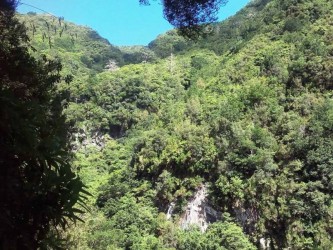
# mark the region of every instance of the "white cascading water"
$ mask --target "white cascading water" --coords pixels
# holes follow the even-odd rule
[[[173,203],[172,201],[169,206],[167,211],[166,218],[167,220],[171,219],[175,205],[174,201]]]

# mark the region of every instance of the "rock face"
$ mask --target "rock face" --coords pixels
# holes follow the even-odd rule
[[[209,225],[209,224],[213,223],[222,219],[222,214],[218,211],[213,208],[209,203],[207,191],[207,187],[205,185],[201,185],[194,194],[192,198],[188,203],[185,211],[180,217],[179,224],[181,228],[185,230],[192,226],[196,226],[202,231],[200,232],[205,232]],[[257,210],[248,208],[246,210],[241,202],[236,202],[233,207],[235,214],[236,219],[243,228],[244,232],[247,228],[247,230],[251,231],[259,217]],[[271,239],[269,238],[263,237],[259,239],[259,249],[264,250],[271,250]],[[171,202],[168,207],[166,214],[166,218],[171,221],[173,213],[177,202]]]
[[[236,219],[242,227],[244,231],[250,234],[254,233],[256,229],[255,230],[255,225],[256,225],[259,219],[259,215],[257,210],[255,208],[251,207],[244,207],[244,204],[241,203],[243,202],[237,201],[233,205],[233,211]]]
[[[88,146],[93,146],[99,149],[102,149],[105,145],[106,137],[102,132],[98,131],[88,132],[88,129],[84,128],[80,128],[76,133],[73,133],[73,141],[72,146],[74,151],[78,151],[81,147],[85,148]]]
[[[181,215],[180,224],[181,229],[187,229],[191,226],[198,226],[202,232],[206,231],[209,224],[214,222],[220,219],[221,214],[214,209],[210,206],[207,197],[207,189],[205,185],[202,185],[195,193],[193,197],[189,202],[186,208],[186,211]],[[170,203],[167,213],[167,219],[171,219],[173,209],[176,203]]]

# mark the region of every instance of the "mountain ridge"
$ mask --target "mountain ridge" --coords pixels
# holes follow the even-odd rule
[[[309,1],[272,0],[268,1],[254,1],[235,16],[218,25],[219,32],[196,43],[187,42],[172,31],[163,35],[151,44],[156,57],[151,61],[125,65],[115,70],[102,70],[83,76],[77,73],[74,85],[60,85],[71,93],[66,112],[68,121],[75,124],[75,129],[88,138],[98,132],[103,135],[103,146],[85,145],[78,148],[75,166],[94,195],[89,202],[94,212],[86,217],[90,226],[78,225],[69,232],[73,249],[201,249],[260,249],[260,242],[266,242],[264,248],[281,249],[332,249],[333,170],[332,161],[333,116],[332,87],[333,81],[332,44],[333,2],[324,0]],[[210,225],[204,234],[194,227],[183,231],[178,225],[187,205],[203,184],[207,185],[209,204],[222,214],[221,220]],[[172,216],[166,217],[170,204],[174,204]]]

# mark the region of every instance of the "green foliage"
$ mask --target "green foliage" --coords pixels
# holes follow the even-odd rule
[[[143,46],[121,46],[120,48],[123,54],[124,61],[128,64],[137,64],[143,62],[154,62],[157,58],[157,57],[153,51],[147,47]]]
[[[208,250],[243,249],[253,250],[256,249],[253,244],[250,243],[248,239],[243,233],[241,228],[232,222],[219,222],[211,225],[205,234],[203,234],[198,230],[194,228],[187,231],[180,231],[178,235],[178,240],[177,249],[182,250],[192,249],[199,250]]]
[[[81,226],[71,230],[73,235],[78,228],[82,235],[72,245],[87,249],[255,249],[261,239],[269,240],[273,249],[332,249],[332,177],[332,116],[332,44],[333,30],[330,25],[333,15],[331,1],[254,0],[236,15],[223,22],[207,27],[207,37],[195,43],[185,40],[172,31],[159,37],[147,47],[120,48],[125,60],[118,70],[103,72],[96,68],[104,59],[95,55],[104,51],[101,41],[93,31],[85,41],[96,49],[90,53],[87,49],[69,48],[64,39],[60,58],[73,60],[71,72],[78,77],[71,85],[60,84],[58,89],[71,93],[65,112],[68,120],[75,125],[74,135],[78,140],[75,165],[94,197],[88,203],[97,210],[97,220],[90,214],[86,220],[91,221],[90,227]],[[203,183],[208,184],[210,205],[224,214],[229,212],[231,219],[225,216],[219,221],[210,225],[205,233],[197,229],[184,230],[178,229],[188,202]],[[165,215],[171,202],[175,203],[171,221]],[[44,48],[35,35],[36,47]]]
[[[177,35],[177,33],[174,30],[170,31],[165,34],[159,36],[147,46],[158,55],[160,58],[164,58],[170,56],[171,53],[176,53],[184,50],[190,42],[185,40],[183,37]]]
[[[50,245],[57,235],[49,235],[58,228],[65,229],[69,223],[81,220],[79,216],[83,213],[82,208],[73,205],[78,204],[84,207],[85,196],[90,194],[85,191],[83,184],[71,168],[72,155],[70,149],[68,138],[68,128],[63,114],[61,102],[67,97],[61,92],[57,92],[57,85],[62,79],[60,73],[61,65],[58,61],[50,60],[44,55],[41,60],[37,60],[28,53],[27,37],[25,28],[14,16],[14,11],[6,9],[1,6],[0,13],[0,106],[0,149],[1,176],[0,180],[0,213],[0,249],[37,249],[38,247]]]
[[[64,61],[65,69],[72,64],[64,58],[64,54],[70,58],[80,58],[82,64],[81,69],[87,68],[93,72],[99,72],[103,71],[105,66],[110,59],[116,60],[119,65],[124,65],[121,51],[116,47],[110,44],[107,40],[103,38],[95,31],[87,27],[82,26],[78,26],[63,20],[63,19],[48,15],[42,15],[18,15],[20,21],[25,23],[27,27],[29,35],[33,38],[32,45],[39,53],[44,53],[61,57]]]

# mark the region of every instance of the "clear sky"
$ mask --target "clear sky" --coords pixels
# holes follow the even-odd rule
[[[31,5],[39,8],[60,17],[64,17],[66,20],[82,25],[86,25],[94,29],[103,37],[109,40],[111,44],[120,45],[146,45],[158,35],[173,28],[163,17],[162,7],[159,0],[152,0],[150,6],[139,6],[139,0],[20,0],[23,4],[19,5],[18,10],[22,14],[30,11],[37,12],[42,12],[27,5]],[[251,0],[230,0],[226,6],[221,8],[219,15],[219,20],[222,20],[234,14],[248,3]]]

